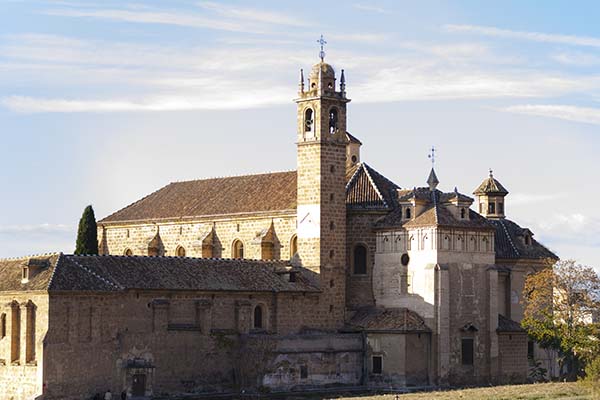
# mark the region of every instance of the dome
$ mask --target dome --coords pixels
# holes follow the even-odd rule
[[[316,64],[312,67],[311,74],[311,79],[317,79],[319,75],[319,70],[321,71],[322,77],[323,78],[331,78],[331,79],[335,78],[335,74],[334,70],[332,66],[324,62],[321,62]]]

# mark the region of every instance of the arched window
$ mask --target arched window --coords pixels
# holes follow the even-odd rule
[[[313,128],[313,111],[311,108],[307,108],[305,112],[305,116],[304,120],[305,130],[307,132],[312,132]]]
[[[180,246],[178,246],[176,250],[176,255],[179,257],[185,257],[186,255],[186,251],[184,247]]]
[[[254,316],[253,327],[256,329],[263,329],[264,325],[263,320],[263,311],[261,306],[257,305],[254,309]]]
[[[406,219],[410,219],[411,217],[411,208],[409,207],[407,207],[405,211],[405,217]]]
[[[464,219],[466,215],[466,210],[463,208],[461,208],[460,215],[461,215],[461,219]]]
[[[298,243],[297,236],[295,235],[291,238],[290,243],[290,258],[293,258],[298,252]]]
[[[132,256],[133,254],[132,250],[128,248],[124,251],[124,255],[127,256]]]
[[[329,112],[329,125],[330,133],[333,133],[332,134],[336,132],[338,127],[338,112],[337,108],[333,107],[332,107]]]
[[[360,244],[355,246],[353,259],[354,263],[354,274],[359,275],[363,275],[367,274],[367,248],[363,245]]]
[[[244,247],[243,242],[237,239],[233,242],[232,249],[232,258],[240,258],[238,259],[244,258]]]

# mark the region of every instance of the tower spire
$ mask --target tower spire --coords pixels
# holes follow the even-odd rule
[[[430,151],[432,152],[427,156],[431,160],[432,166],[427,182],[431,191],[434,191],[439,183],[439,181],[437,177],[434,169],[435,163],[435,154],[436,150],[434,146],[432,146]]]
[[[340,91],[344,97],[345,95],[346,85],[344,69],[341,70],[340,85]]]

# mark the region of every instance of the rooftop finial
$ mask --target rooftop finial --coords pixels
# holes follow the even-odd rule
[[[322,62],[324,61],[325,53],[324,49],[324,45],[327,44],[327,43],[321,33],[319,40],[316,42],[320,44],[320,49],[319,56]]]
[[[304,91],[304,78],[303,69],[300,69],[300,76],[299,89],[300,93],[303,93]]]
[[[492,178],[493,178],[493,171],[490,167],[489,172],[489,177]]]
[[[346,83],[345,78],[344,69],[341,70],[340,85],[340,91],[343,93],[341,94],[345,94]]]
[[[428,157],[431,161],[432,165],[432,169],[434,168],[435,160],[435,152],[437,151],[434,146],[432,146],[429,154]]]
[[[431,191],[434,191],[439,183],[439,181],[436,175],[434,170],[435,160],[435,154],[436,150],[434,146],[431,147],[431,152],[428,156],[431,160],[432,164],[432,168],[429,176],[427,182]]]

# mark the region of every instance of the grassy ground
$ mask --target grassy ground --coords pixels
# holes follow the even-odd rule
[[[591,394],[577,383],[544,383],[542,384],[520,385],[503,386],[484,388],[455,390],[397,395],[390,395],[348,398],[343,400],[451,400],[463,399],[468,400],[474,399],[481,400],[520,400],[565,399],[574,400],[592,399]]]

